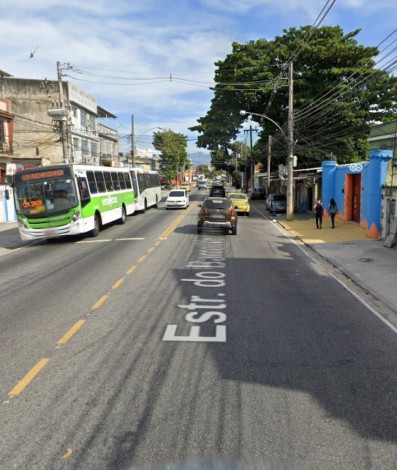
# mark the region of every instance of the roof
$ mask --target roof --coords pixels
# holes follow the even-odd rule
[[[111,113],[103,108],[99,106],[97,106],[97,111],[98,117],[105,118],[117,118],[117,116]]]

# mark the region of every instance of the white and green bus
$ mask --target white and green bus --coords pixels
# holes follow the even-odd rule
[[[157,171],[149,170],[138,168],[130,168],[130,173],[135,195],[135,210],[139,212],[145,212],[150,207],[157,207],[161,199],[161,187],[159,175]]]
[[[15,174],[13,180],[15,205],[18,219],[18,227],[22,240],[41,239],[88,233],[94,236],[98,235],[102,225],[118,220],[124,224],[126,220],[126,216],[135,213],[135,199],[129,169],[83,165],[62,164],[35,168],[20,171]]]

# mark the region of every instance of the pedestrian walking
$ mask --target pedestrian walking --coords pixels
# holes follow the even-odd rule
[[[324,209],[324,208],[320,198],[314,206],[313,209],[315,212],[316,221],[316,225],[317,229],[322,229],[322,220]]]
[[[331,198],[328,210],[328,214],[329,213],[331,218],[332,228],[335,228],[335,217],[338,212],[338,208],[336,203],[334,199],[332,198]]]

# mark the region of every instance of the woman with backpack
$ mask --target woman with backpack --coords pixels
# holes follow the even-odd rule
[[[338,212],[337,204],[336,203],[334,199],[332,198],[329,205],[328,212],[330,215],[332,224],[332,228],[335,228],[335,216]]]
[[[321,229],[322,227],[322,218],[324,210],[321,200],[322,199],[318,199],[317,203],[314,205],[313,209],[315,212],[316,221],[316,225],[317,229]]]

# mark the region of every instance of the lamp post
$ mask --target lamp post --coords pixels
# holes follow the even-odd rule
[[[288,147],[288,153],[287,166],[288,170],[287,179],[287,209],[286,216],[287,220],[293,220],[293,211],[294,207],[293,194],[293,131],[292,126],[289,121],[289,132],[287,136],[279,124],[272,119],[266,115],[248,111],[243,110],[239,111],[241,116],[251,115],[255,115],[263,118],[273,123],[279,130],[283,136],[287,143]]]

